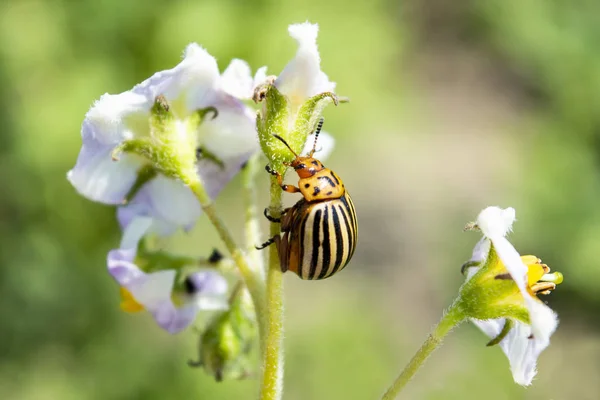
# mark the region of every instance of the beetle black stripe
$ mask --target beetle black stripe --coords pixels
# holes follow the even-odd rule
[[[322,211],[318,209],[315,213],[314,217],[312,237],[312,254],[310,266],[310,270],[307,279],[313,279],[319,259],[320,235],[320,231],[321,217]]]
[[[334,228],[336,244],[336,256],[332,271],[329,275],[333,275],[339,269],[344,258],[344,242],[341,228],[338,208],[334,206],[331,207],[332,212],[332,216]],[[319,276],[320,279],[325,276]]]
[[[319,176],[318,179],[322,179],[327,180],[331,187],[336,187],[336,185],[333,181],[329,176]]]
[[[335,180],[336,184],[340,185],[339,184],[339,181],[335,175],[336,174],[332,171],[331,170],[331,175],[334,180]]]
[[[345,195],[340,198],[340,199],[343,203],[347,211],[349,216],[352,223],[352,228],[356,234],[357,230],[357,226],[356,215],[354,205],[349,195],[346,193]]]
[[[347,209],[348,215],[351,223],[352,233],[353,245],[349,252],[348,259],[352,258],[356,247],[357,233],[356,216],[352,201],[351,201],[350,197],[346,194],[347,195],[343,196],[348,208]]]
[[[354,254],[354,250],[356,250],[356,240],[358,237],[358,222],[356,219],[356,211],[354,208],[354,203],[348,194],[347,193],[344,197],[348,200],[348,204],[349,204],[353,212],[349,215],[352,215],[352,221],[354,224],[354,247],[352,247],[352,252],[349,254],[351,259]]]
[[[308,219],[308,215],[304,218],[302,220],[299,231],[300,232],[299,239],[299,260],[297,260],[298,265],[297,268],[298,269],[297,273],[301,278],[303,275],[303,256],[305,253],[305,242],[306,224]]]
[[[354,235],[353,236],[354,242],[356,242],[357,234],[357,228],[358,230],[356,216],[354,205],[349,195],[347,194],[342,197],[342,198],[344,202],[348,208],[349,215],[351,219],[353,231],[354,231]],[[354,245],[351,250],[349,256],[350,259],[353,256],[355,249],[356,246]]]
[[[329,212],[330,210],[334,213],[333,207],[331,205],[327,205],[324,209],[323,218],[323,240],[322,245],[323,251],[322,268],[319,274],[318,279],[322,279],[327,273],[330,267],[331,261],[331,246],[329,226],[330,224],[330,219]]]
[[[352,253],[354,245],[354,236],[353,234],[351,225],[350,225],[348,217],[346,215],[347,209],[342,206],[340,206],[340,211],[344,220],[344,224],[346,228],[347,239],[348,243],[348,250],[344,265],[349,261],[351,253]]]

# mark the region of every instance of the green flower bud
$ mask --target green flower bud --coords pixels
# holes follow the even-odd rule
[[[250,354],[257,337],[257,328],[255,312],[249,293],[245,287],[238,286],[231,297],[229,310],[216,314],[200,336],[199,345],[199,359],[195,361],[189,360],[188,365],[196,367],[203,367],[206,372],[214,376],[216,381],[220,381],[228,379],[243,379],[249,376],[249,366],[251,365]]]

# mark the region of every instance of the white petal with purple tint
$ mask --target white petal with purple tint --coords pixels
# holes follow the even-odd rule
[[[318,24],[304,23],[290,25],[288,29],[290,36],[296,40],[298,44],[298,49],[295,58],[286,65],[284,69],[275,81],[275,85],[281,93],[287,96],[291,101],[293,108],[301,104],[309,98],[318,94],[325,92],[331,92],[335,90],[335,83],[330,81],[327,76],[321,71],[320,62],[320,57],[316,42],[318,34]]]
[[[195,319],[198,311],[220,309],[227,308],[226,296],[227,292],[227,283],[221,275],[214,271],[202,271],[194,273],[187,277],[192,283],[192,292],[185,295],[186,302],[180,307],[176,307],[172,299],[174,286],[177,275],[176,271],[168,269],[147,273],[141,270],[135,263],[138,242],[153,224],[151,218],[142,217],[134,220],[127,226],[121,244],[122,248],[111,250],[108,254],[107,261],[108,271],[118,284],[129,292],[138,303],[151,313],[159,326],[171,333],[177,333],[189,326]]]

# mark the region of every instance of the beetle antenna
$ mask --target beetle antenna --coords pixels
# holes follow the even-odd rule
[[[285,144],[286,147],[297,157],[298,157],[297,153],[295,152],[294,151],[282,137],[276,134],[272,135],[275,137]]]
[[[324,119],[322,116],[319,121],[315,130],[315,138],[313,147],[309,155],[309,157],[312,157],[316,150],[316,148],[318,137],[324,123]]]

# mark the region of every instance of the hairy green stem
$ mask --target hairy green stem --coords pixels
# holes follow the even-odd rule
[[[260,400],[277,400],[281,399],[283,388],[283,370],[284,366],[283,347],[283,276],[280,265],[278,251],[275,245],[269,247],[269,262],[267,274],[267,304],[266,308],[267,316],[267,322],[266,345],[264,355]],[[273,177],[271,181],[270,198],[270,209],[273,211],[282,209],[282,190]],[[280,234],[280,223],[271,223],[270,232],[271,237]],[[274,213],[274,217],[279,216]]]
[[[218,215],[211,199],[206,192],[202,183],[197,177],[186,183],[190,188],[198,200],[203,210],[215,228],[230,253],[233,260],[239,269],[252,298],[258,316],[264,315],[264,309],[265,301],[264,296],[265,290],[264,281],[262,278],[262,273],[257,273],[248,263],[241,249],[235,242],[221,218]]]
[[[463,321],[465,317],[455,302],[445,313],[440,321],[435,327],[417,352],[388,389],[383,396],[382,400],[394,400],[400,392],[416,373],[420,367],[424,364],[429,355],[442,344],[443,339],[452,329]]]

